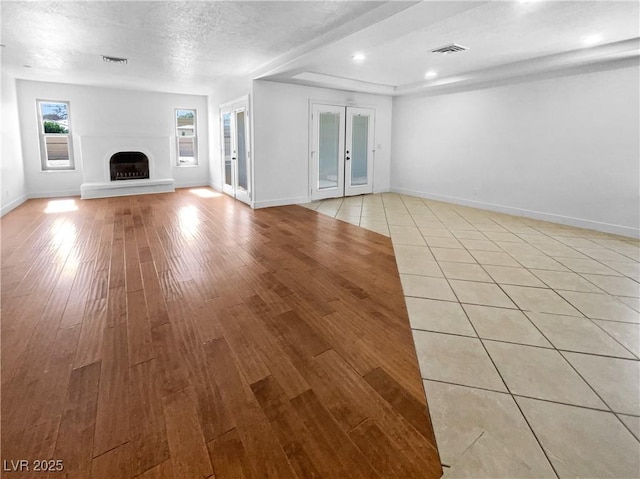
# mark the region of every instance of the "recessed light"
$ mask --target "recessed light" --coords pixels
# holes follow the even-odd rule
[[[583,42],[586,45],[593,45],[600,42],[602,39],[602,35],[600,34],[595,34],[584,37]]]
[[[353,55],[352,58],[355,61],[364,61],[366,57],[365,56],[365,55],[361,53],[357,53]]]
[[[428,79],[435,78],[437,76],[437,72],[433,71],[429,71],[425,74],[425,78]]]

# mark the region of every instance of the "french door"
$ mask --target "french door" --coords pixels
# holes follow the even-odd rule
[[[373,193],[374,118],[376,113],[374,109],[315,104],[312,108],[312,139],[310,155],[311,179],[311,198],[315,200],[336,197]]]
[[[237,199],[248,204],[251,204],[250,193],[250,135],[248,113],[248,98],[244,98],[220,107],[221,120],[223,179],[223,191]]]

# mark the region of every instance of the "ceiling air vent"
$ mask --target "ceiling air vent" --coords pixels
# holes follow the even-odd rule
[[[467,50],[470,48],[461,45],[455,44],[450,44],[445,46],[435,49],[431,51],[433,53],[437,53],[447,55],[445,54],[455,53]]]
[[[128,63],[128,59],[126,58],[115,57],[102,55],[102,57],[103,61],[107,63],[126,64]]]

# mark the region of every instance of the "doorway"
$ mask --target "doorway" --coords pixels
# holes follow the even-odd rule
[[[373,189],[374,129],[375,109],[319,104],[313,104],[311,122],[312,128],[310,156],[311,184],[311,199],[315,200],[372,193]]]
[[[251,204],[250,179],[250,137],[248,103],[248,97],[220,106],[221,123],[223,178],[223,191],[233,197],[247,204]]]

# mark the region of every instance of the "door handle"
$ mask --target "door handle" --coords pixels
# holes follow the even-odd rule
[[[235,157],[230,158],[233,160],[234,160],[238,159]]]

